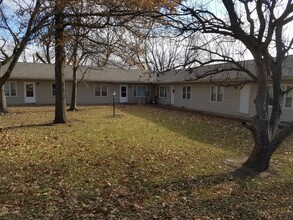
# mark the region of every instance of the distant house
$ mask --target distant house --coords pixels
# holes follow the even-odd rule
[[[147,103],[153,100],[162,105],[167,105],[194,110],[238,117],[251,117],[255,116],[254,100],[256,93],[257,86],[244,73],[230,72],[195,80],[197,74],[200,75],[209,71],[216,66],[209,66],[196,69],[196,73],[191,73],[187,70],[174,71],[169,71],[157,77],[149,72],[134,70],[112,69],[88,69],[84,75],[85,67],[81,68],[78,78],[83,79],[78,86],[78,95],[77,100],[78,104],[111,104],[113,100],[112,95],[115,90],[117,103]],[[5,85],[5,90],[8,105],[34,104],[53,104],[55,101],[54,94],[55,90],[54,75],[54,65],[46,64],[24,63],[18,63],[9,81]],[[293,121],[293,91],[284,98],[282,121]],[[284,82],[283,87],[293,86],[293,56],[285,62]],[[65,70],[67,101],[69,104],[71,96],[71,87],[72,71],[70,66],[66,66]],[[253,62],[247,60],[246,67],[253,72],[254,68]],[[224,87],[218,84],[227,81],[235,86]],[[246,83],[243,87],[237,84],[245,79]],[[216,68],[221,68],[221,65],[217,65]],[[269,92],[271,97],[273,92]]]

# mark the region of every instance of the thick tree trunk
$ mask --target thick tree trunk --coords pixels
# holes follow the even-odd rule
[[[0,89],[0,113],[8,113],[8,109],[6,101],[5,91],[4,90],[4,86],[1,86]]]
[[[76,71],[74,68],[73,73],[72,88],[71,102],[70,109],[69,107],[68,111],[77,111],[77,82]]]
[[[270,160],[273,152],[272,152],[270,143],[272,139],[272,128],[269,123],[269,119],[267,89],[268,71],[265,62],[262,58],[261,54],[257,52],[253,53],[256,66],[256,70],[258,79],[257,86],[257,92],[255,100],[256,115],[251,125],[246,126],[252,133],[254,140],[254,147],[247,161],[243,164],[243,168],[247,168],[257,172],[261,172],[267,170],[270,164]]]
[[[54,123],[65,123],[67,122],[66,111],[66,95],[65,86],[64,67],[65,61],[64,40],[64,21],[63,10],[59,8],[57,8],[58,13],[56,13],[55,18],[55,73],[56,92],[55,99],[56,99],[55,106],[55,118]]]
[[[270,164],[270,160],[273,153],[268,146],[259,146],[255,144],[255,145],[247,160],[243,165],[243,169],[244,168],[258,172],[262,172],[268,169]]]

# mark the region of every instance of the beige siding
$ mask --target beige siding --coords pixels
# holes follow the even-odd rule
[[[6,97],[8,106],[9,105],[18,105],[25,104],[24,99],[24,83],[27,82],[34,82],[35,84],[35,88],[36,104],[53,104],[55,99],[53,95],[52,97],[51,84],[53,82],[48,81],[24,80],[23,80],[12,81],[17,83],[17,96],[15,97]]]
[[[101,83],[102,84],[106,84],[108,87],[108,92],[107,96],[95,96],[95,84],[99,84],[100,83],[91,82],[81,82],[78,87],[77,103],[80,104],[112,104],[113,102],[113,94],[114,90],[116,93],[116,97],[115,99],[116,103],[120,103],[120,85],[127,85],[128,87],[128,103],[141,104],[147,103],[147,97],[134,97],[133,95],[133,91],[134,85],[107,83]],[[67,103],[70,103],[71,98],[72,84],[73,83],[69,82],[65,85],[67,86],[66,92],[67,90]]]
[[[52,91],[52,85],[53,81],[41,81],[36,83],[36,103],[39,104],[54,104],[55,102],[55,96],[53,96]]]
[[[194,83],[192,84],[178,84],[174,85],[175,90],[174,94],[175,98],[174,106],[178,107],[191,109],[203,111],[219,113],[238,115],[239,97],[239,89],[232,87],[228,88],[224,88],[224,95],[223,102],[210,102],[210,83]],[[191,99],[183,99],[182,96],[183,85],[191,85]],[[170,104],[171,98],[170,93],[170,89],[168,89],[167,97],[163,102],[159,98],[159,104]],[[173,86],[167,86],[171,88]]]
[[[24,104],[24,82],[35,82],[36,94],[36,104],[55,104],[55,96],[52,95],[52,83],[55,81],[32,81],[34,80],[26,81],[22,80],[15,81],[17,85],[17,97],[7,97],[7,105],[19,105]],[[99,97],[95,96],[94,91],[94,84],[96,83],[90,82],[81,82],[78,87],[78,91],[77,100],[78,104],[110,104],[113,102],[113,98],[112,94],[115,89],[116,93],[116,101],[119,102],[119,91],[120,87],[119,84],[108,84],[108,96],[104,97]],[[72,87],[71,89],[72,83],[70,82],[66,82],[66,100],[68,105],[71,100],[71,93]]]
[[[250,109],[249,114],[250,116],[254,116],[256,113],[254,102],[254,100],[256,96],[257,91],[257,87],[254,83],[251,90],[250,105]],[[281,118],[282,121],[293,121],[293,108],[283,108],[283,112]],[[286,83],[286,85],[291,84],[292,82],[288,83]],[[271,110],[271,107],[269,107],[269,110]]]
[[[90,82],[81,82],[78,87],[77,98],[77,103],[80,104],[111,104],[113,101],[113,97],[112,95],[114,90],[115,90],[117,95],[117,92],[118,86],[114,84],[101,83],[108,85],[108,89],[107,96],[95,96],[95,84],[97,84],[98,83]],[[69,94],[68,97],[70,101],[71,93],[71,86],[70,84]]]
[[[6,97],[7,105],[14,105],[23,104],[24,102],[24,86],[23,81],[16,81],[12,80],[9,82],[15,82],[16,84],[16,96],[8,97],[10,96]]]
[[[174,95],[175,97],[174,106],[178,107],[222,114],[239,115],[239,110],[240,88],[230,87],[224,87],[224,93],[223,102],[210,102],[210,83],[198,83],[174,84],[166,84],[167,98],[159,98],[159,85],[150,86],[150,95],[153,99],[156,97],[159,104],[166,105],[171,105],[171,90],[173,86],[175,90]],[[24,82],[34,82],[36,90],[36,104],[54,104],[55,98],[52,94],[52,85],[53,81],[45,80],[40,81],[34,80],[11,80],[11,82],[16,82],[17,94],[15,97],[7,97],[7,105],[19,105],[24,104]],[[127,84],[109,83],[101,83],[108,85],[108,95],[105,97],[99,97],[95,96],[94,86],[96,82],[81,82],[78,87],[78,91],[77,100],[78,104],[112,104],[113,100],[113,91],[116,91],[116,103],[119,103],[120,99],[120,85],[127,85]],[[136,84],[128,84],[128,98],[128,103],[134,103],[136,104],[149,102],[150,96],[147,100],[146,97],[133,97],[133,89]],[[252,118],[255,114],[255,108],[254,101],[256,94],[256,90],[257,88],[255,84],[251,84],[249,104],[249,111],[248,116]],[[283,110],[282,121],[293,121],[293,108],[284,108]],[[182,99],[182,91],[183,85],[191,85],[191,99]],[[67,102],[69,105],[71,98],[71,82],[66,82]],[[286,85],[293,84],[293,82],[286,83]]]

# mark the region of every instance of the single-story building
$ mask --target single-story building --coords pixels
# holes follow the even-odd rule
[[[257,87],[255,83],[242,73],[231,72],[219,75],[215,75],[200,79],[194,80],[197,73],[191,72],[187,70],[177,70],[169,71],[157,77],[153,73],[138,70],[108,69],[98,69],[82,67],[78,72],[78,80],[79,78],[77,101],[78,104],[111,104],[113,101],[113,93],[115,90],[117,103],[147,103],[153,100],[162,105],[166,105],[194,110],[238,117],[253,117],[255,113],[254,101]],[[48,64],[26,63],[18,63],[15,68],[10,79],[5,85],[5,91],[8,105],[34,104],[53,104],[55,101],[54,65]],[[282,121],[293,121],[293,92],[290,92],[284,99]],[[284,88],[293,86],[293,66],[292,57],[285,62],[284,84]],[[66,65],[65,71],[67,98],[67,103],[70,103],[71,95],[71,90],[72,68]],[[224,87],[212,82],[220,82],[228,79],[235,86]],[[214,68],[214,66],[210,66],[197,69],[198,74],[202,74]],[[253,72],[254,66],[253,61],[246,61],[247,68]],[[243,80],[247,81],[244,86],[236,85]]]
[[[175,71],[177,70],[169,71],[157,77],[153,83],[157,88],[158,99],[158,103],[178,107],[205,112],[236,117],[247,118],[252,118],[256,113],[254,101],[257,93],[257,86],[249,76],[245,73],[232,71],[229,72],[225,71],[220,74],[210,75],[206,77],[195,80],[197,76],[201,76],[206,73],[212,73],[216,68],[218,71],[222,68],[227,68],[222,64],[218,64],[198,68],[192,71],[186,70]],[[283,80],[282,86],[285,90],[289,87],[293,87],[293,56],[288,56],[284,63]],[[284,97],[283,108],[282,121],[287,122],[293,121],[293,91],[292,91]],[[255,65],[253,60],[243,61],[242,65],[247,69],[253,73],[255,72]],[[272,87],[269,80],[269,103],[272,102],[273,94]],[[222,84],[231,86],[221,86],[221,84]],[[241,85],[240,82],[244,82],[246,83]]]
[[[116,96],[116,102],[121,103],[147,103],[150,99],[151,86],[149,83],[151,79],[151,74],[142,71],[134,70],[112,69],[98,69],[82,67],[79,70],[77,74],[78,81],[78,88],[77,103],[82,104],[109,104],[113,102],[113,93],[115,90]],[[55,76],[54,69],[54,65],[50,64],[28,63],[17,63],[17,64],[9,80],[5,85],[5,92],[8,105],[35,104],[53,104],[55,101],[55,84],[54,80]],[[71,98],[72,76],[72,68],[69,66],[65,66],[65,72],[67,103],[70,103]]]

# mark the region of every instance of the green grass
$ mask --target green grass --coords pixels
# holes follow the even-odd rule
[[[54,116],[54,107],[12,107],[9,114],[0,116],[0,141],[0,219],[177,219],[293,219],[293,169],[292,136],[286,141],[273,157],[269,174],[252,178],[235,176],[232,168],[224,162],[228,159],[238,159],[247,156],[253,144],[249,132],[241,126],[238,121],[151,106],[118,106],[117,116],[113,119],[111,106],[82,106],[79,111],[67,113],[71,123],[64,125],[50,125]]]

